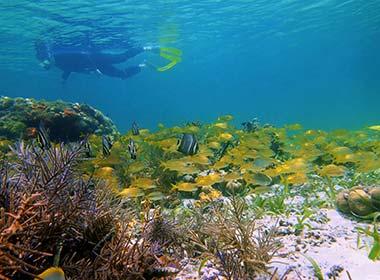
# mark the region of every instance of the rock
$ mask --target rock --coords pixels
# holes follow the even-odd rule
[[[344,269],[341,265],[333,265],[330,269],[330,270],[327,274],[328,278],[331,279],[331,278],[336,279],[339,275]]]
[[[348,204],[351,211],[355,214],[361,216],[365,216],[370,214],[375,211],[371,204],[371,198],[364,190],[360,189],[356,189],[349,192],[348,200]]]
[[[339,210],[344,213],[350,213],[350,208],[348,202],[348,191],[344,190],[344,191],[339,192],[336,198],[336,202],[338,210]]]
[[[287,228],[278,228],[277,230],[277,234],[280,236],[284,236],[293,234],[293,231],[291,229]]]
[[[279,226],[290,227],[288,226],[292,226],[294,225],[290,222],[286,220],[281,219],[279,222]]]
[[[371,197],[371,201],[373,206],[378,210],[380,210],[380,187],[375,187],[369,190],[369,194]]]
[[[0,97],[0,139],[16,140],[20,138],[28,139],[36,137],[37,128],[42,121],[50,135],[51,140],[57,142],[63,141],[66,142],[77,141],[82,137],[89,134],[98,134],[119,135],[116,127],[110,119],[94,108],[86,104],[70,103],[62,101],[53,101],[51,102],[42,100],[38,101],[33,99],[25,98],[20,98]]]

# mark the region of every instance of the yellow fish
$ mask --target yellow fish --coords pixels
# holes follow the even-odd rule
[[[34,278],[34,280],[44,279],[45,280],[65,280],[65,276],[63,271],[61,268],[55,267],[51,267],[47,269],[42,273],[38,275],[38,278]]]
[[[192,164],[207,165],[211,162],[210,161],[208,157],[204,155],[198,154],[199,155],[191,156],[190,156],[183,158],[185,162]]]
[[[157,187],[155,183],[152,179],[148,178],[138,178],[134,180],[133,180],[131,184],[131,187],[137,187],[143,189],[150,189],[155,188]]]
[[[341,166],[339,166],[332,164],[331,164],[324,166],[319,172],[319,173],[321,176],[332,177],[338,177],[343,176],[345,172],[345,168]]]
[[[195,184],[194,183],[182,182],[183,183],[179,183],[176,185],[172,184],[174,190],[175,189],[176,189],[180,191],[188,192],[192,192],[197,190],[198,188],[199,187]]]
[[[164,169],[165,170],[170,170],[175,171],[181,174],[191,174],[200,172],[201,171],[190,163],[186,162],[185,162],[181,159],[173,159],[165,162],[162,162],[161,165]]]
[[[107,167],[103,167],[99,169],[95,172],[95,176],[99,178],[105,179],[109,179],[110,178],[114,175],[113,174],[114,169],[112,167],[106,166]]]
[[[297,173],[288,175],[284,178],[283,178],[282,182],[287,184],[294,185],[300,185],[305,184],[308,180],[307,175],[304,173]]]
[[[214,169],[221,169],[225,168],[229,166],[231,162],[231,158],[230,158],[227,156],[224,157],[220,160],[215,163],[212,167]]]
[[[233,116],[231,115],[226,115],[222,116],[218,117],[218,119],[216,120],[220,121],[225,122],[233,120]]]
[[[215,123],[214,126],[215,127],[223,129],[227,129],[228,128],[228,124],[224,122],[219,122],[221,123]]]
[[[213,149],[220,149],[221,145],[219,142],[213,141],[209,143],[208,144],[207,146]]]
[[[144,191],[143,193],[142,190],[136,187],[131,187],[123,190],[118,194],[123,197],[134,198],[139,197],[144,195]]]
[[[137,161],[127,166],[127,174],[132,173],[137,173],[145,169],[145,166],[143,162],[139,162]]]
[[[380,131],[380,125],[376,125],[368,127],[369,129],[377,131]]]
[[[242,178],[241,174],[239,172],[233,171],[234,172],[230,172],[223,176],[223,179],[226,181],[238,180]]]
[[[222,177],[217,173],[213,173],[215,174],[211,174],[204,176],[199,176],[195,181],[197,185],[202,186],[209,186],[223,181]]]
[[[287,125],[284,127],[288,130],[293,130],[293,131],[297,130],[301,130],[303,128],[301,124],[295,123],[297,124],[293,124]]]
[[[220,134],[218,138],[223,141],[227,141],[232,139],[234,137],[229,133],[224,133]]]

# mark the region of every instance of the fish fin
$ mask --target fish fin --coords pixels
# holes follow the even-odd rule
[[[50,267],[40,274],[39,273],[38,278],[33,279],[35,280],[39,279],[50,280],[65,280],[65,276],[63,271],[61,268],[57,267]]]

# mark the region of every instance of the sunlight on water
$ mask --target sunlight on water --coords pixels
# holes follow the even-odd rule
[[[9,57],[1,62],[7,64],[9,68],[19,63],[12,58],[23,56],[25,49],[32,48],[32,43],[36,38],[70,40],[74,37],[90,37],[93,44],[105,45],[110,44],[119,45],[131,39],[140,42],[155,42],[163,36],[175,36],[177,41],[185,45],[201,41],[214,40],[223,42],[223,38],[231,35],[235,47],[243,48],[238,41],[264,41],[275,37],[291,41],[301,36],[327,28],[331,31],[345,29],[348,24],[358,32],[365,30],[369,36],[375,36],[380,34],[380,16],[377,12],[380,8],[380,1],[347,1],[343,2],[330,0],[314,1],[246,1],[242,0],[222,1],[151,1],[147,4],[140,1],[90,1],[69,1],[64,4],[60,1],[12,1],[7,0],[0,3],[0,11],[2,15],[0,19],[1,42],[5,42],[1,49]],[[175,34],[170,34],[171,30],[164,30],[166,26],[174,24],[178,26]]]

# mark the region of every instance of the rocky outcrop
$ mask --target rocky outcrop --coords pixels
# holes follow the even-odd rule
[[[348,190],[344,190],[337,194],[336,203],[338,209],[342,212],[348,214],[352,214],[358,217],[368,218],[372,219],[373,217],[369,214],[379,213],[380,209],[380,187],[361,187],[359,186]]]
[[[2,96],[0,99],[0,139],[6,139],[15,140],[20,138],[28,139],[36,136],[38,126],[42,122],[49,133],[51,140],[56,141],[76,141],[89,134],[109,134],[114,135],[118,134],[117,128],[112,121],[98,110],[86,104],[70,103],[62,101],[46,101],[42,100],[38,101],[30,98],[12,98]]]

